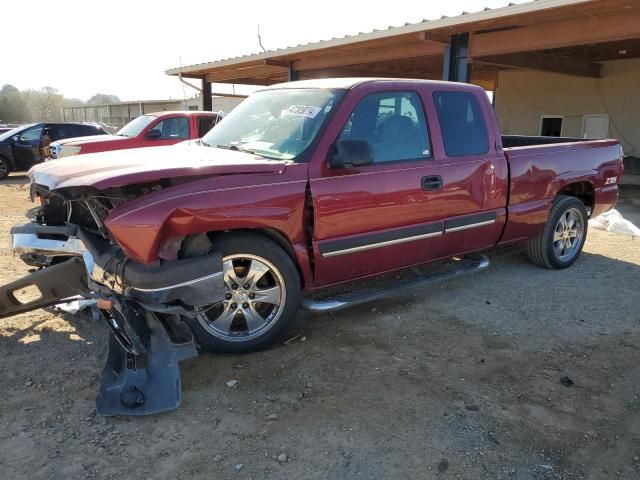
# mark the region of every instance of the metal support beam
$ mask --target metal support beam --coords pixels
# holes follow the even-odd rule
[[[469,33],[452,34],[450,44],[445,50],[443,64],[443,80],[456,82],[469,83],[471,78],[471,66],[468,59],[469,39]]]
[[[299,72],[295,70],[292,62],[291,61],[288,65],[288,70],[287,81],[292,82],[290,81],[295,81],[299,79]]]
[[[211,83],[203,79],[202,82],[202,91],[201,95],[202,105],[202,111],[213,111],[212,101],[211,88]]]

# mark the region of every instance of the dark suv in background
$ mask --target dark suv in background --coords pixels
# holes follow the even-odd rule
[[[50,142],[67,138],[108,134],[100,125],[89,123],[37,123],[18,127],[4,133],[0,134],[0,180],[5,178],[12,171],[22,171],[27,170],[37,163],[44,161],[41,147],[46,146],[43,141],[44,133],[48,132]]]

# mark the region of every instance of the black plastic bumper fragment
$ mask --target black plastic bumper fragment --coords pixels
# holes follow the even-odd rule
[[[67,237],[75,236],[78,230],[77,226],[70,224],[60,226],[42,225],[34,222],[15,226],[10,229],[10,234],[30,234],[52,238],[57,236],[60,237]]]
[[[0,318],[3,318],[49,306],[64,303],[64,300],[79,295],[84,296],[88,295],[86,269],[82,259],[75,257],[58,264],[32,273],[20,279],[0,287]],[[34,286],[38,289],[40,297],[23,303],[16,296],[16,292]]]
[[[123,342],[114,329],[110,337],[108,358],[101,377],[101,386],[96,402],[97,413],[105,416],[122,415],[140,416],[163,412],[177,408],[181,401],[181,379],[178,362],[198,355],[191,332],[178,316],[168,316],[162,320],[151,312],[139,310],[134,313],[130,307],[122,310],[127,317],[119,319],[128,324],[127,332],[120,332],[127,340]],[[128,345],[144,345],[143,351],[139,348],[138,353],[132,352]],[[116,316],[121,314],[115,311]]]
[[[127,260],[120,249],[110,245],[99,237],[78,229],[78,235],[91,255],[94,261],[105,273],[105,279],[93,279],[98,282],[110,284],[107,278],[111,278],[114,284],[118,283],[126,287],[123,292],[127,297],[141,302],[153,304],[163,304],[179,300],[183,303],[191,306],[216,303],[223,300],[225,295],[223,277],[222,257],[220,253],[214,253],[199,257],[175,260],[149,265]]]

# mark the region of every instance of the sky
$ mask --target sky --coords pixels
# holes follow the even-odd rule
[[[259,52],[257,29],[259,24],[264,47],[269,50],[340,36],[410,23],[484,9],[505,6],[509,0],[457,0],[437,1],[395,0],[391,1],[337,0],[206,1],[202,0],[112,0],[107,2],[91,0],[30,1],[4,0],[2,7],[3,60],[0,64],[0,86],[8,82],[20,89],[37,89],[45,85],[57,88],[65,97],[87,99],[96,93],[115,94],[122,100],[143,100],[191,97],[196,92],[163,72],[169,68]],[[229,85],[213,86],[213,91],[232,92]],[[236,93],[249,93],[246,88],[236,87]]]

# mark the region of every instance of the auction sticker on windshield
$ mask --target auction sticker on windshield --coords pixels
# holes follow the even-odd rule
[[[315,118],[320,111],[322,111],[320,107],[313,106],[295,105],[291,105],[286,111],[286,115],[291,116],[300,116],[310,118]]]

